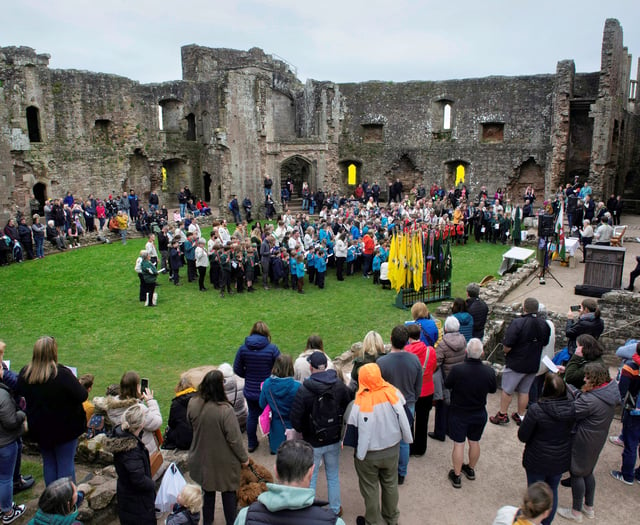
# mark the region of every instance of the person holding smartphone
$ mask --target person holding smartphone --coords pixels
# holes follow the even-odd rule
[[[148,388],[149,384],[146,378],[144,388],[138,372],[128,371],[121,378],[119,395],[93,399],[97,409],[104,410],[113,426],[119,425],[122,420],[122,416],[129,407],[138,404],[142,405],[144,416],[143,433],[141,438],[150,454],[158,449],[154,434],[162,425],[162,418],[158,403],[154,398],[153,391]]]

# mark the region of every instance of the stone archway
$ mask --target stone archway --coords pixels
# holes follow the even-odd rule
[[[529,157],[526,161],[521,164],[515,171],[516,177],[510,184],[507,189],[507,194],[513,203],[520,203],[527,187],[532,186],[537,197],[541,204],[545,194],[545,182],[543,168],[537,164],[533,157]]]
[[[396,182],[398,179],[402,184],[403,194],[408,194],[412,189],[420,184],[424,184],[424,177],[422,171],[416,168],[415,164],[407,154],[402,154],[397,162],[393,164],[390,170],[385,173],[386,180],[387,184]]]
[[[37,182],[32,188],[33,194],[35,198],[39,203],[39,208],[38,212],[42,217],[44,214],[44,204],[47,199],[47,191],[46,184],[41,182]]]
[[[293,182],[294,189],[292,198],[296,198],[301,197],[301,193],[303,182],[307,182],[311,190],[315,191],[315,186],[312,175],[313,166],[311,162],[303,157],[296,155],[285,160],[281,163],[280,170],[280,189],[284,186],[285,182],[290,178]]]
[[[445,168],[444,189],[447,191],[460,185],[465,185],[468,189],[470,186],[470,179],[471,171],[469,162],[464,160],[456,159],[445,163]]]
[[[166,187],[167,188],[164,192],[165,198],[168,205],[176,207],[178,204],[178,194],[184,186],[191,186],[191,180],[188,164],[182,159],[173,158],[164,160],[162,164],[165,169],[167,174]]]

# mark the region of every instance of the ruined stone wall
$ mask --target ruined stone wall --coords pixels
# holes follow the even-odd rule
[[[515,78],[495,77],[437,82],[428,82],[340,84],[340,90],[346,100],[347,112],[340,144],[340,158],[360,159],[362,166],[362,179],[377,180],[381,183],[394,177],[394,172],[403,157],[415,169],[416,178],[428,186],[433,183],[453,185],[452,170],[447,164],[461,162],[467,166],[466,184],[474,193],[485,183],[493,192],[498,187],[510,186],[519,173],[520,166],[531,157],[544,172],[550,161],[551,102],[554,86],[554,75],[541,75]],[[384,121],[383,141],[379,143],[366,143],[363,139],[363,125]],[[503,140],[484,141],[482,125],[491,123],[503,124]],[[451,130],[443,130],[441,105],[446,102],[452,107]]]
[[[620,156],[620,132],[624,119],[628,93],[628,73],[629,55],[623,45],[623,35],[622,28],[616,19],[607,19],[604,28],[598,98],[591,108],[591,116],[594,120],[594,130],[590,169],[590,182],[596,195],[609,195],[615,187]]]
[[[170,207],[177,205],[177,193],[187,184],[195,194],[209,199],[213,207],[225,210],[229,195],[248,196],[257,204],[262,200],[262,180],[267,173],[273,178],[276,197],[288,165],[299,172],[301,162],[310,187],[349,192],[346,169],[354,162],[360,180],[378,181],[384,189],[389,181],[400,178],[408,192],[416,183],[453,186],[457,167],[464,166],[466,184],[473,195],[485,184],[491,192],[502,186],[517,203],[524,186],[531,183],[539,194],[549,195],[574,171],[588,170],[596,195],[610,188],[622,189],[624,177],[633,178],[640,168],[638,117],[627,110],[630,58],[622,42],[622,30],[617,20],[606,20],[602,50],[602,72],[576,75],[572,61],[559,62],[556,74],[424,82],[339,84],[309,80],[303,85],[297,78],[295,67],[256,48],[245,51],[188,46],[182,48],[183,80],[145,85],[118,76],[70,70],[49,70],[47,57],[30,48],[0,47],[0,218],[5,218],[19,206],[25,209],[35,183],[42,183],[47,197],[62,197],[68,189],[80,197],[101,197],[133,188],[143,200],[153,188]],[[451,127],[446,129],[443,116],[451,109]],[[35,122],[40,141],[29,134]],[[164,187],[161,174],[163,166],[169,175]]]

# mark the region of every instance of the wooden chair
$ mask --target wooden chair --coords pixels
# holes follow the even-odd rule
[[[623,244],[623,239],[627,228],[627,224],[623,226],[618,226],[614,227],[614,233],[611,238],[610,243],[611,247],[621,247]]]

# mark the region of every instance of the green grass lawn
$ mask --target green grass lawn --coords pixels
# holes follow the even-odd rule
[[[138,279],[133,267],[138,253],[144,246],[143,239],[133,239],[125,246],[118,243],[88,247],[0,269],[0,338],[8,344],[5,359],[11,359],[11,368],[17,371],[29,361],[34,343],[41,335],[53,335],[58,342],[60,362],[78,368],[78,373],[94,373],[96,381],[92,395],[103,395],[107,384],[118,383],[124,371],[134,369],[149,380],[166,418],[175,385],[181,372],[195,366],[233,362],[234,355],[255,321],[261,319],[269,325],[273,341],[282,351],[295,356],[304,350],[307,337],[314,332],[320,334],[331,357],[342,353],[372,329],[378,331],[387,342],[392,327],[410,318],[410,313],[394,307],[395,291],[383,290],[357,274],[340,283],[335,280],[335,269],[328,268],[325,290],[305,284],[305,295],[279,289],[234,295],[223,299],[212,289],[200,294],[196,283],[186,283],[186,267],[181,272],[182,287],[173,286],[166,275],[159,276],[158,308],[144,308],[138,300]],[[453,248],[453,295],[464,297],[467,283],[497,272],[505,246],[473,243]]]

